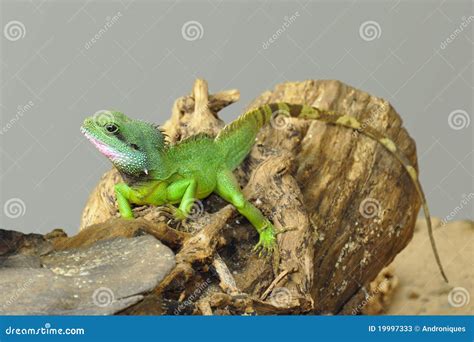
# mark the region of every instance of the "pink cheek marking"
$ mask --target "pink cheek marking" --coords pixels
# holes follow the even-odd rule
[[[111,149],[107,146],[102,144],[95,144],[98,150],[108,158],[113,159],[117,158],[119,155],[117,152]]]
[[[120,155],[119,153],[100,141],[101,140],[96,139],[92,136],[86,133],[85,134],[86,138],[90,141],[91,141],[94,146],[103,154],[108,158],[112,160],[116,159],[121,156]]]

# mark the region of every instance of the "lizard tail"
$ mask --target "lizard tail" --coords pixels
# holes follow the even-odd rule
[[[421,185],[418,178],[418,174],[416,170],[402,152],[397,147],[394,141],[376,130],[368,126],[364,127],[355,117],[347,115],[342,115],[335,112],[322,110],[306,105],[296,105],[285,103],[273,103],[264,105],[258,108],[250,110],[231,123],[225,126],[215,139],[222,149],[226,157],[226,166],[232,169],[236,168],[246,157],[254,144],[256,136],[261,128],[268,123],[273,122],[278,125],[279,116],[296,117],[300,118],[320,121],[331,125],[342,126],[355,130],[364,135],[378,142],[401,163],[409,176],[416,190],[422,205],[432,248],[436,261],[443,279],[448,283],[448,280],[443,268],[437,249],[433,233],[430,214],[426,199]]]

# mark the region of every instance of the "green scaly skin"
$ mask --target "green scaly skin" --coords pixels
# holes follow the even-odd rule
[[[438,255],[433,236],[429,211],[416,170],[391,139],[369,127],[364,127],[356,118],[304,105],[295,105],[284,103],[274,103],[250,110],[228,125],[215,137],[199,134],[173,145],[167,143],[162,132],[156,125],[132,119],[119,112],[104,112],[86,119],[81,129],[85,135],[103,154],[107,156],[122,175],[126,182],[115,185],[115,192],[121,217],[133,218],[131,204],[156,206],[178,204],[178,208],[172,206],[174,215],[177,219],[183,220],[188,216],[196,200],[204,198],[214,192],[225,200],[234,205],[241,214],[246,217],[259,233],[259,241],[255,248],[268,252],[272,251],[276,244],[276,231],[271,222],[250,202],[246,200],[232,171],[241,163],[251,150],[260,129],[272,119],[276,114],[315,120],[352,129],[380,143],[403,165],[414,185],[422,203],[435,257],[443,277],[447,281]]]

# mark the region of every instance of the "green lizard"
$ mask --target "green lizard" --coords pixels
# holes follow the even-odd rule
[[[188,138],[176,144],[167,144],[164,134],[156,125],[132,119],[119,112],[107,112],[99,117],[93,116],[86,119],[80,130],[113,164],[120,172],[125,182],[115,185],[115,192],[120,214],[125,218],[134,218],[130,204],[171,205],[175,219],[184,220],[192,208],[195,200],[207,197],[213,192],[234,205],[239,212],[250,221],[260,235],[255,249],[271,252],[275,248],[277,232],[271,222],[250,202],[244,197],[233,171],[249,153],[261,128],[270,121],[275,113],[284,113],[288,116],[316,120],[353,129],[377,141],[383,146],[403,165],[415,187],[423,207],[433,251],[442,276],[447,280],[438,255],[432,231],[430,215],[426,200],[415,169],[391,139],[369,127],[365,127],[354,117],[321,110],[305,105],[293,105],[285,103],[267,104],[245,113],[222,129],[216,137],[200,134]],[[177,209],[173,204],[180,204]]]

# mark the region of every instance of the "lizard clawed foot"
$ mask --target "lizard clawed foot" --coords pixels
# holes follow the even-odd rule
[[[165,205],[160,207],[159,212],[162,213],[165,218],[168,219],[167,222],[168,225],[174,225],[176,229],[181,230],[188,230],[189,228],[186,222],[187,217],[184,212],[180,209],[175,207],[175,206],[168,204]]]
[[[174,221],[183,221],[187,218],[185,214],[180,209],[175,207],[175,206],[168,204],[162,205],[164,206],[159,207],[159,212],[163,214],[165,217],[170,219]]]
[[[157,207],[156,209],[160,216],[162,216],[166,219],[172,219],[174,218],[173,213],[169,208],[168,206],[159,206],[161,207]]]
[[[272,224],[269,221],[266,226],[259,234],[259,241],[253,249],[260,257],[264,256],[268,256],[272,254],[276,247],[276,237],[275,230]]]
[[[271,255],[276,248],[276,236],[284,233],[290,231],[296,230],[296,228],[284,228],[276,230],[272,224],[268,222],[266,227],[263,229],[259,235],[259,241],[253,249],[260,256],[266,256]]]

